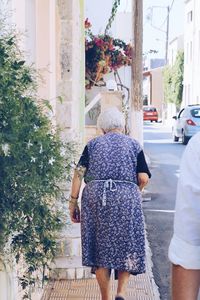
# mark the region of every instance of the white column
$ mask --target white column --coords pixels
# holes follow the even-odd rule
[[[35,0],[27,0],[25,4],[26,5],[25,10],[25,26],[26,30],[25,35],[25,45],[27,62],[30,64],[32,64],[36,62],[36,13]]]
[[[8,265],[6,267],[2,262],[0,258],[0,300],[16,300],[17,298],[17,282],[16,277],[12,271],[10,269]]]

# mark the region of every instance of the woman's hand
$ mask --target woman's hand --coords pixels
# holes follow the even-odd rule
[[[79,204],[69,203],[69,209],[71,221],[74,223],[80,223],[80,209],[78,205]]]
[[[144,187],[148,184],[149,178],[148,174],[146,173],[138,173],[138,179],[139,189],[142,191]]]

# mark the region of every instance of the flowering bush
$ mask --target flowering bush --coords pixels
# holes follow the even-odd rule
[[[119,39],[115,39],[107,34],[94,36],[91,31],[91,25],[87,18],[85,22],[86,36],[85,42],[86,60],[86,88],[89,89],[94,85],[103,80],[103,76],[108,73],[114,71],[123,66],[130,65],[132,60],[132,46]]]
[[[56,234],[61,225],[61,221],[60,214],[56,206],[55,199],[60,195],[59,182],[68,180],[72,158],[72,149],[73,145],[70,141],[64,145],[55,129],[53,131],[49,119],[42,113],[42,109],[36,103],[36,98],[33,96],[35,92],[35,81],[32,69],[25,64],[17,47],[16,38],[14,34],[1,33],[0,46],[0,183],[0,260],[5,254],[5,249],[9,249],[18,264],[21,260],[26,266],[19,279],[23,288],[25,289],[35,284],[36,278],[35,271],[40,270],[45,274],[45,270],[55,253],[56,247]],[[28,297],[27,292],[24,298]]]

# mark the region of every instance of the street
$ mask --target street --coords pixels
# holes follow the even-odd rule
[[[158,123],[150,123],[146,122],[144,125],[144,145],[145,153],[150,157],[150,169],[152,174],[152,178],[146,192],[148,196],[152,197],[150,201],[144,201],[143,205],[147,229],[147,235],[153,255],[152,257],[153,263],[153,274],[161,296],[161,300],[170,300],[170,264],[168,260],[168,248],[170,239],[172,235],[174,211],[176,192],[176,186],[179,173],[179,167],[180,161],[183,151],[186,148],[180,143],[176,143],[172,141],[171,128]]]

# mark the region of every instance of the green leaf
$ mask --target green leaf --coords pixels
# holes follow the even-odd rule
[[[57,98],[61,104],[63,104],[64,98],[62,96],[58,96]]]
[[[42,99],[44,104],[47,108],[53,112],[53,109],[49,101],[50,100]]]

